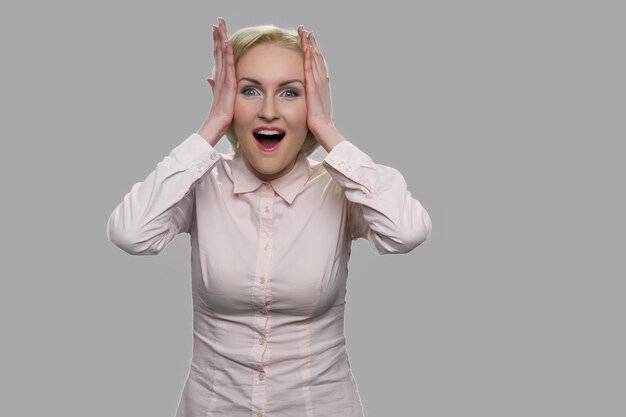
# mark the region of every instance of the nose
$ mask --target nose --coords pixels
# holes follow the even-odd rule
[[[277,118],[278,114],[274,100],[272,96],[268,95],[264,99],[258,115],[261,118],[267,120],[273,120]]]

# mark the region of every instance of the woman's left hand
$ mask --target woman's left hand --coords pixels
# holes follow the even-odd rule
[[[333,126],[332,117],[332,108],[330,84],[327,66],[313,33],[305,31],[301,24],[297,29],[300,36],[301,45],[304,50],[304,65],[305,83],[307,107],[307,126],[317,137],[316,133]]]

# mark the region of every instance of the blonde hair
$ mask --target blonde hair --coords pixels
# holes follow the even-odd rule
[[[237,31],[231,36],[229,40],[233,47],[234,59],[236,65],[245,52],[254,46],[262,44],[271,44],[280,46],[295,51],[304,59],[304,54],[297,31],[280,28],[272,24],[268,24],[242,28]],[[308,130],[307,135],[299,153],[308,156],[314,152],[320,145],[312,132]],[[236,157],[241,154],[241,148],[232,123],[225,132],[227,138],[230,143]]]

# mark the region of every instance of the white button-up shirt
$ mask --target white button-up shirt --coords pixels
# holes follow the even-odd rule
[[[241,158],[219,152],[196,132],[172,150],[143,181],[135,184],[111,214],[107,226],[108,239],[129,254],[155,255],[161,252],[177,234],[190,234],[192,273],[193,349],[189,372],[179,403],[177,417],[256,417],[363,417],[363,409],[345,345],[344,318],[347,274],[352,240],[365,237],[376,254],[407,253],[431,236],[431,220],[423,206],[412,197],[401,173],[390,167],[374,163],[370,157],[346,139],[336,145],[322,162],[300,156],[290,173],[266,183],[249,171]]]

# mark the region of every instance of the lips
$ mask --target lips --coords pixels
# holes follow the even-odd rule
[[[265,151],[272,151],[278,148],[282,139],[284,138],[286,134],[285,130],[276,126],[272,126],[267,125],[256,127],[253,131],[253,135],[257,141],[260,148]]]
[[[275,126],[270,126],[264,125],[266,126],[260,126],[254,129],[252,133],[256,133],[261,130],[272,130],[277,131],[283,134],[285,134],[285,130],[279,127]]]
[[[286,133],[285,130],[279,127],[271,126],[261,126],[254,129],[253,132],[254,137],[259,141],[264,140],[279,140],[283,139]]]

